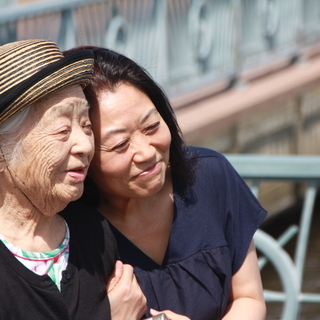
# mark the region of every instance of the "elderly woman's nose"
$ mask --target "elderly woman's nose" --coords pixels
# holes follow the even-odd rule
[[[93,155],[94,149],[93,134],[89,135],[82,130],[82,128],[77,128],[72,131],[72,143],[73,141],[72,153],[77,154],[81,154],[85,156]]]

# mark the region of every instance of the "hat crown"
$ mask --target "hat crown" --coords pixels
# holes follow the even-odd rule
[[[40,99],[49,94],[64,87],[72,85],[80,85],[83,87],[88,83],[92,75],[93,71],[94,56],[92,50],[85,50],[73,53],[65,57],[54,42],[44,40],[32,39],[28,40],[19,41],[0,46],[0,125],[21,111]]]
[[[62,58],[63,54],[62,53],[54,42],[42,40],[32,39],[30,40],[18,41],[0,46],[0,95],[29,78],[34,74],[48,65]]]

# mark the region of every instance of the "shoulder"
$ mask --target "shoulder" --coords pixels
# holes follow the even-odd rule
[[[75,235],[78,239],[84,236],[86,239],[90,238],[95,239],[101,243],[108,241],[113,240],[113,235],[111,231],[108,223],[104,217],[94,208],[80,201],[76,201],[70,203],[60,214],[66,221],[70,229],[70,232]]]
[[[245,192],[250,194],[249,188],[237,171],[234,168],[224,155],[214,150],[198,147],[188,147],[187,153],[194,158],[197,164],[195,170],[195,179],[191,189],[195,190],[199,190],[204,193],[210,193],[214,192],[225,195]]]
[[[85,256],[88,264],[90,264],[89,260],[96,263],[96,261],[103,261],[100,263],[108,269],[108,275],[113,268],[114,263],[118,255],[116,241],[107,221],[97,210],[83,203],[78,200],[69,204],[60,214],[66,221],[70,230],[70,252],[73,258],[76,259]]]
[[[70,250],[67,268],[71,275],[72,282],[64,283],[63,295],[69,298],[70,292],[75,291],[84,299],[77,309],[77,315],[91,313],[93,319],[101,318],[98,314],[104,313],[107,318],[108,311],[108,303],[105,294],[105,286],[113,271],[115,263],[118,258],[117,246],[113,235],[105,218],[97,211],[93,208],[83,203],[78,200],[71,203],[60,213],[66,221],[70,230]],[[72,296],[69,302],[72,304]],[[85,318],[76,316],[73,318]]]
[[[186,156],[189,157],[197,157],[201,158],[210,157],[222,157],[224,156],[220,153],[212,149],[202,147],[192,146],[187,146],[186,149]]]
[[[186,158],[193,158],[197,160],[197,162],[215,162],[228,163],[228,161],[223,154],[220,153],[214,150],[208,148],[191,146],[187,146],[185,154]]]
[[[98,223],[102,223],[103,220],[105,220],[101,214],[94,208],[82,202],[78,201],[74,201],[74,202],[69,203],[67,207],[62,211],[60,213],[66,221],[72,225],[75,225],[73,224],[79,225],[81,221],[82,222],[88,222],[89,224],[90,225]]]
[[[211,149],[200,147],[188,146],[186,149],[186,157],[195,159],[197,166],[196,172],[198,174],[204,171],[205,173],[211,172],[215,174],[226,174],[230,172],[234,173],[235,171],[232,166],[223,154]]]
[[[192,202],[197,201],[194,199],[199,199],[200,195],[205,195],[203,201],[208,202],[208,199],[212,199],[212,192],[222,195],[227,195],[230,188],[246,188],[243,183],[242,179],[226,158],[220,153],[211,149],[201,147],[187,146],[185,152],[185,157],[193,160],[194,164],[194,179],[191,186],[188,189],[185,201]],[[181,183],[179,179],[173,179],[175,193],[179,194]]]

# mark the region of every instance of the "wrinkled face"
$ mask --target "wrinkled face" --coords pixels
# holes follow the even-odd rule
[[[22,191],[39,210],[45,213],[59,210],[71,201],[79,198],[83,191],[83,184],[94,150],[94,140],[88,113],[88,104],[80,86],[74,85],[59,90],[42,99],[34,104],[32,117],[39,120],[36,125],[26,129],[27,133],[22,142],[20,151],[22,162],[14,159],[9,163],[9,169],[15,185]]]
[[[103,91],[98,94],[99,107],[92,111],[91,118],[96,141],[96,152],[90,168],[89,175],[105,195],[113,197],[138,198],[149,196],[159,191],[164,184],[166,171],[169,160],[169,152],[171,137],[169,129],[151,101],[144,93],[129,85],[121,84],[115,92]]]

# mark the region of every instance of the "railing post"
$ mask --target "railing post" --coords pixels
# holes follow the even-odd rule
[[[207,0],[193,0],[192,5],[191,3],[188,19],[189,32],[191,36],[192,44],[192,49],[194,53],[194,57],[200,68],[202,72],[208,71],[208,61],[212,53],[213,44],[215,39],[213,37],[213,31],[210,22],[210,11],[212,10],[211,6]]]
[[[75,38],[76,36],[75,24],[74,21],[72,11],[71,9],[66,9],[61,12],[61,25],[58,38],[58,46],[63,50],[65,50],[74,47],[76,44]]]
[[[234,86],[238,87],[242,87],[246,85],[245,84],[242,79],[238,79],[239,75],[242,71],[243,67],[242,46],[243,48],[242,39],[242,5],[241,0],[234,0],[232,1],[233,11],[233,15],[235,22],[234,24],[236,27],[234,31],[235,36],[234,37],[234,44],[233,46],[235,54],[235,68],[232,81],[233,79],[235,82]]]
[[[168,27],[167,18],[168,20],[167,6],[167,0],[155,0],[154,8],[153,12],[156,23],[156,29],[159,34],[156,35],[161,43],[161,48],[158,70],[161,72],[158,72],[159,76],[159,82],[163,83],[169,79],[168,75],[170,74],[169,67],[169,56],[168,41],[169,37],[167,25]]]
[[[299,278],[299,286],[301,290],[306,254],[309,237],[311,223],[313,212],[313,208],[317,192],[318,183],[315,181],[310,181],[308,188],[306,191],[303,206],[300,223],[299,226],[299,230],[296,249],[295,254],[295,262],[297,270],[297,274]]]
[[[128,48],[129,28],[128,23],[125,18],[117,14],[112,18],[112,19],[108,25],[107,27],[104,46],[110,48],[111,48],[123,54],[129,55],[129,57],[132,53],[128,52]]]
[[[5,40],[7,42],[13,42],[18,40],[17,33],[17,22],[15,21],[11,21],[6,23],[6,27],[8,31],[7,36]]]

